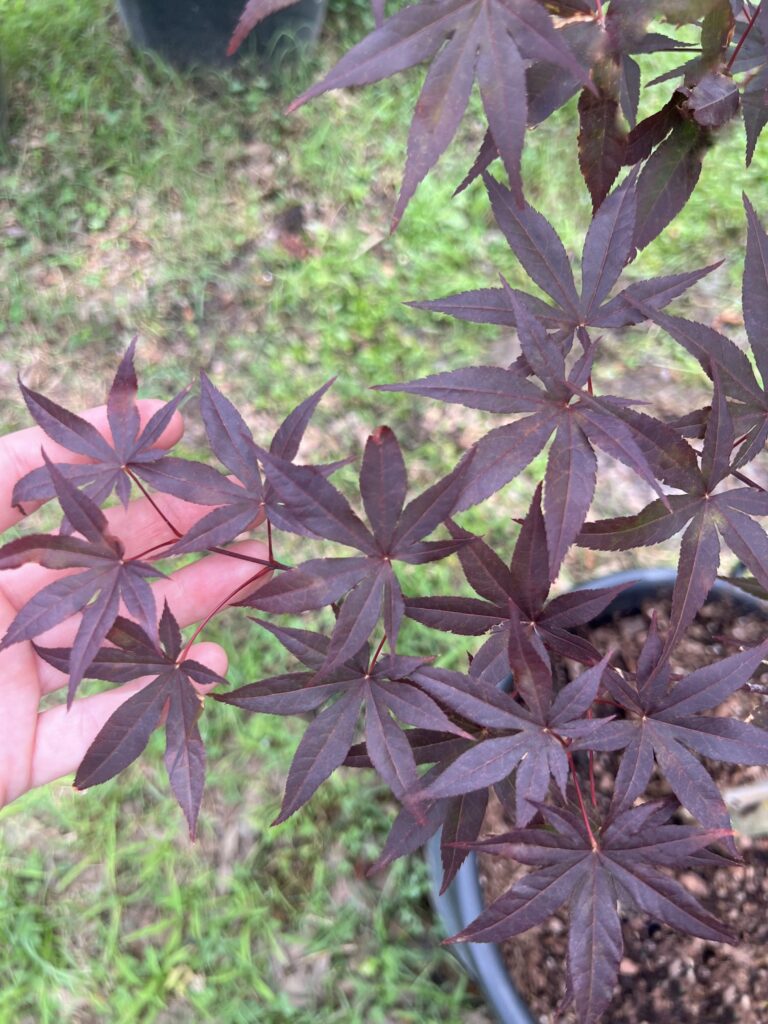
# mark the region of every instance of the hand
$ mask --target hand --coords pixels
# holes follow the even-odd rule
[[[30,642],[19,642],[0,653],[0,807],[31,789],[74,771],[104,723],[120,704],[149,681],[137,680],[96,695],[77,699],[68,712],[64,704],[40,712],[41,697],[66,685],[67,677],[39,658]],[[158,610],[166,599],[181,628],[201,620],[259,569],[256,564],[215,553],[179,570],[168,579],[158,580],[153,586]],[[83,462],[87,460],[63,449],[35,426],[0,438],[0,533],[19,521],[23,514],[10,504],[15,481],[42,464],[41,446],[53,462]],[[119,506],[105,510],[112,532],[122,540],[130,558],[161,542],[174,540],[172,532],[146,499],[133,500],[126,510]],[[16,614],[33,595],[61,574],[30,563],[17,569],[0,572],[0,637],[4,634]],[[184,531],[210,510],[163,494],[157,502],[177,529]],[[42,646],[66,646],[72,643],[80,616],[73,616],[35,639]],[[226,673],[227,657],[220,645],[204,642],[194,645],[192,657],[219,673]],[[159,442],[160,447],[171,447],[183,433],[183,419],[177,412]],[[111,437],[104,405],[82,414],[107,438]],[[265,545],[249,540],[232,546],[234,550],[259,558],[268,557]],[[147,400],[138,403],[143,425],[162,403]],[[256,589],[266,578],[237,593],[237,600]]]

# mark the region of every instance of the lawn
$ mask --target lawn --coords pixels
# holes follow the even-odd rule
[[[274,82],[258,67],[183,75],[130,50],[111,4],[103,0],[0,0],[0,53],[10,83],[12,147],[0,179],[0,410],[6,430],[28,424],[14,376],[76,410],[101,400],[120,353],[136,333],[143,394],[169,397],[204,367],[265,440],[298,398],[338,374],[307,441],[325,460],[359,452],[370,428],[387,421],[411,453],[415,488],[446,472],[483,427],[478,415],[451,413],[367,388],[477,361],[504,363],[513,351],[513,339],[499,329],[473,326],[410,309],[402,302],[495,283],[499,270],[515,285],[525,280],[490,217],[481,185],[450,198],[483,134],[479,118],[469,119],[436,173],[419,189],[395,237],[387,229],[400,178],[410,111],[422,77],[417,73],[353,94],[331,94],[287,119],[284,106],[371,23],[367,4],[335,2],[316,58]],[[486,1022],[478,998],[439,941],[429,910],[425,866],[415,857],[369,880],[365,872],[383,845],[395,807],[383,789],[350,772],[333,779],[293,820],[271,831],[284,776],[299,735],[298,723],[238,715],[219,705],[204,717],[210,769],[198,843],[192,846],[165,782],[159,739],[124,777],[82,796],[65,779],[0,811],[0,936],[0,1024],[168,1022],[374,1024]],[[741,252],[745,230],[738,195],[742,184],[763,216],[768,216],[768,144],[745,171],[742,127],[736,126],[707,158],[700,187],[673,230],[640,255],[627,277],[669,273]],[[576,262],[590,213],[572,144],[562,160],[562,136],[574,122],[566,112],[532,134],[523,166],[529,199],[555,223]],[[611,340],[610,384],[646,373],[650,392],[661,378],[671,395],[695,385],[697,369],[654,329]],[[228,648],[234,686],[284,669],[281,650],[236,611],[205,634]],[[675,311],[724,324],[739,338],[739,257],[675,304]],[[509,548],[510,516],[521,514],[536,479],[534,474],[514,482],[492,516],[474,510],[463,522]],[[445,562],[429,575],[433,593],[456,583],[456,569]],[[202,436],[193,399],[188,405],[187,455]],[[461,665],[465,644],[440,640],[443,664]],[[429,653],[433,637],[414,626],[406,638],[418,652]],[[582,576],[592,565],[573,562],[569,574]],[[411,592],[428,585],[413,575]]]

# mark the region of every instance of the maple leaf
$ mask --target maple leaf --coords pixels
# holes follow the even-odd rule
[[[666,10],[664,15],[678,24],[689,23],[698,23],[700,30],[700,43],[693,58],[678,66],[670,69],[651,80],[649,86],[683,76],[686,86],[694,86],[710,73],[726,67],[726,57],[729,45],[733,37],[736,23],[730,0],[689,0],[672,6],[678,7],[676,11]]]
[[[706,828],[730,828],[730,817],[717,785],[691,751],[715,760],[741,764],[768,764],[768,731],[730,717],[713,717],[700,714],[717,707],[748,681],[768,653],[768,641],[693,672],[674,682],[665,649],[653,619],[640,656],[634,685],[606,676],[606,688],[627,712],[626,719],[613,723],[613,735],[624,736],[626,744],[615,782],[613,800],[618,807],[629,807],[645,790],[653,769],[654,759],[678,799]]]
[[[472,923],[448,941],[503,942],[543,922],[566,902],[569,907],[567,979],[581,1024],[596,1024],[609,1003],[614,990],[623,949],[618,903],[628,902],[654,919],[706,940],[736,943],[736,937],[708,911],[680,884],[661,869],[698,865],[698,852],[722,839],[731,830],[708,830],[665,823],[671,812],[663,803],[655,802],[610,815],[599,829],[587,826],[580,816],[570,810],[537,805],[549,828],[519,828],[470,845],[472,849],[511,858],[534,868],[482,912]]]
[[[768,121],[768,64],[759,73],[750,78],[743,90],[741,97],[741,105],[747,140],[746,157],[747,167],[752,162],[759,137]]]
[[[411,681],[410,676],[426,659],[394,655],[372,656],[366,643],[332,671],[322,670],[328,660],[333,639],[312,631],[280,627],[255,618],[257,623],[268,630],[309,669],[268,678],[226,693],[214,695],[216,700],[248,711],[284,715],[318,711],[299,744],[290,769],[280,812],[273,825],[284,821],[308,801],[319,785],[344,763],[357,735],[359,718],[364,711],[366,751],[374,768],[400,800],[417,783],[416,764],[406,734],[395,720],[424,729],[467,737],[467,732],[452,723],[440,706]]]
[[[198,504],[219,506],[199,520],[165,553],[170,556],[203,550],[232,541],[265,513],[272,525],[286,529],[279,502],[273,488],[263,482],[259,464],[260,450],[241,415],[230,401],[201,373],[201,389],[200,408],[211,449],[220,461],[237,479],[239,483],[230,480],[212,467],[182,459],[166,460],[151,481],[157,488]],[[269,450],[274,455],[288,461],[294,459],[315,408],[333,382],[333,377],[296,407],[276,431]],[[326,476],[349,460],[344,460],[327,466],[306,468],[308,472]]]
[[[687,94],[677,90],[671,108],[664,108],[657,119],[649,125],[642,121],[627,139],[627,155],[636,155],[652,142],[658,144],[643,166],[637,184],[637,224],[634,240],[637,249],[643,249],[659,236],[684,207],[694,190],[701,174],[703,158],[712,142],[710,129],[683,115],[681,108],[685,103]]]
[[[739,88],[730,76],[719,72],[709,72],[699,81],[694,89],[690,90],[687,106],[694,116],[694,120],[700,125],[712,128],[723,127],[739,110]]]
[[[720,264],[680,274],[634,282],[609,299],[625,266],[634,255],[638,202],[635,171],[602,204],[591,221],[582,252],[582,282],[579,294],[565,247],[551,224],[528,203],[520,204],[511,192],[488,175],[484,176],[496,222],[527,275],[550,298],[547,302],[525,292],[507,287],[475,290],[453,294],[436,300],[409,302],[412,307],[448,314],[460,320],[516,327],[518,322],[515,308],[519,305],[561,340],[564,350],[569,351],[576,331],[584,344],[589,338],[586,328],[618,328],[640,323],[648,315],[636,304],[640,301],[655,309],[663,307]]]
[[[746,593],[763,601],[768,601],[768,588],[761,586],[754,578],[742,576],[735,576],[720,576],[717,578],[729,584]]]
[[[432,628],[464,635],[481,635],[493,629],[492,634],[472,660],[476,673],[482,664],[482,672],[495,684],[508,672],[509,618],[519,617],[521,628],[539,637],[547,650],[589,665],[598,663],[601,657],[591,643],[571,631],[571,627],[584,625],[602,612],[627,585],[574,591],[547,601],[550,588],[548,574],[541,573],[541,562],[547,551],[546,530],[541,508],[541,485],[538,486],[521,528],[509,568],[483,540],[449,523],[452,536],[468,538],[468,543],[457,552],[466,577],[480,599],[451,596],[405,597],[406,615]]]
[[[399,10],[348,52],[322,81],[311,87],[289,106],[291,112],[310,99],[332,89],[369,84],[434,57],[418,100],[408,138],[408,155],[402,188],[392,219],[396,225],[419,183],[440,157],[456,133],[470,99],[473,81],[477,80],[486,117],[516,195],[522,197],[520,162],[527,121],[525,65],[532,60],[545,61],[562,69],[591,89],[588,73],[568,47],[543,8],[529,0],[431,0]]]
[[[522,827],[535,816],[537,803],[546,796],[552,777],[563,794],[568,780],[569,764],[566,749],[616,749],[623,744],[620,736],[612,731],[612,719],[589,719],[584,717],[593,704],[612,652],[554,695],[551,665],[514,620],[510,626],[510,656],[515,686],[526,706],[488,684],[455,672],[427,667],[414,671],[414,680],[433,698],[469,720],[486,727],[483,737],[458,756],[428,785],[421,784],[411,797],[411,804],[417,807],[421,801],[456,796],[498,783],[515,773],[516,821]]]
[[[618,69],[609,63],[610,71],[616,72],[609,77],[610,85],[602,81],[597,97],[589,90],[583,90],[579,98],[578,109],[580,128],[578,139],[579,165],[592,197],[593,210],[597,210],[608,194],[624,163],[626,144],[626,134],[620,121],[617,77]],[[628,102],[636,109],[634,98]],[[633,61],[632,67],[638,68]]]
[[[597,88],[595,95],[583,90],[579,99],[579,160],[582,173],[593,200],[593,209],[597,209],[606,197],[626,159],[628,139],[619,115],[620,110],[631,127],[636,123],[640,94],[641,70],[632,55],[654,53],[683,49],[685,44],[656,32],[647,31],[653,17],[649,5],[630,0],[613,0],[601,25],[597,23],[600,39],[598,54],[593,64],[592,75]]]
[[[729,62],[733,74],[745,73],[747,77],[742,84],[741,105],[746,135],[746,166],[751,164],[758,139],[768,120],[768,9],[760,3],[748,18],[740,11],[736,16],[735,50]]]
[[[136,342],[134,338],[123,356],[107,396],[107,415],[112,437],[112,445],[89,422],[18,382],[28,410],[46,434],[68,450],[92,460],[87,464],[56,463],[56,468],[67,480],[79,487],[98,506],[114,491],[125,508],[131,493],[131,476],[137,476],[153,484],[153,478],[170,461],[165,449],[154,447],[189,389],[184,390],[155,413],[141,431],[136,399],[138,384],[133,362]],[[13,504],[48,500],[56,495],[56,487],[46,467],[42,466],[29,472],[16,483],[12,497]],[[71,526],[66,518],[62,527],[67,533]]]
[[[106,517],[92,500],[76,488],[42,451],[42,455],[57,498],[73,530],[82,536],[34,534],[11,541],[0,548],[0,570],[17,568],[31,561],[49,569],[83,568],[82,572],[66,575],[43,587],[19,610],[0,643],[0,651],[16,643],[34,638],[78,612],[82,612],[70,657],[67,702],[70,707],[78,686],[98,648],[117,618],[121,598],[129,612],[137,618],[149,633],[154,634],[157,628],[155,600],[147,578],[165,575],[146,561],[125,560],[123,543],[109,532]]]
[[[648,457],[658,464],[663,457],[652,449],[676,445],[679,439],[675,431],[660,424],[652,432],[640,430],[615,413],[624,402],[605,396],[599,400],[583,388],[588,381],[596,347],[592,343],[568,371],[561,345],[509,290],[523,355],[530,372],[536,374],[542,386],[528,380],[518,365],[508,369],[486,366],[472,367],[435,374],[410,383],[378,386],[379,390],[408,392],[487,411],[528,414],[521,419],[494,429],[477,442],[457,510],[463,510],[489,497],[527,467],[554,433],[548,456],[544,485],[544,515],[549,558],[549,579],[554,580],[567,550],[584,522],[594,494],[597,466],[595,446],[630,467],[667,501],[660,489]]]
[[[197,724],[203,709],[203,698],[194,684],[205,685],[226,683],[224,678],[193,659],[181,657],[182,638],[178,625],[166,602],[162,613],[157,638],[153,638],[136,623],[118,616],[106,637],[115,646],[98,649],[87,670],[88,677],[121,684],[144,676],[153,676],[147,685],[127,699],[107,720],[91,744],[77,770],[74,783],[76,789],[83,790],[110,780],[139,757],[165,714],[166,751],[164,761],[172,790],[187,819],[190,835],[194,840],[205,779],[205,749]],[[61,648],[44,648],[36,645],[36,653],[60,671],[71,672],[73,650]]]
[[[701,454],[701,469],[692,474],[683,494],[669,495],[667,508],[657,499],[635,515],[586,523],[576,542],[581,546],[601,550],[619,550],[657,543],[673,536],[684,528],[673,595],[667,647],[671,649],[702,607],[715,581],[720,559],[720,535],[763,585],[768,587],[768,536],[753,516],[768,515],[768,493],[749,486],[715,491],[732,472],[731,453],[735,443],[735,432],[718,369],[713,365],[714,395]]]
[[[402,453],[393,431],[382,425],[369,437],[364,451],[359,480],[363,503],[371,529],[355,513],[344,496],[315,471],[258,449],[266,477],[282,505],[281,512],[284,528],[306,535],[320,537],[359,550],[363,557],[310,560],[270,581],[243,604],[270,612],[293,612],[323,607],[346,595],[320,673],[328,672],[356,653],[372,633],[381,613],[390,649],[394,651],[404,609],[402,590],[391,563],[423,564],[446,557],[467,542],[463,538],[432,541],[422,540],[452,514],[471,462],[471,457],[406,505],[407,478]]]
[[[579,139],[580,166],[596,209],[607,194],[626,157],[626,136],[618,115],[619,109],[630,126],[635,126],[640,94],[641,70],[633,55],[688,49],[688,44],[649,29],[653,15],[648,5],[631,0],[613,0],[607,10],[599,13],[594,4],[546,5],[558,17],[572,18],[558,27],[563,39],[581,64],[591,69],[594,89],[582,89],[578,104],[580,126]],[[543,121],[580,91],[581,82],[561,68],[540,60],[527,69],[528,123],[532,127]],[[461,191],[486,170],[499,154],[489,129],[473,166],[457,190]]]
[[[264,19],[294,4],[297,0],[247,0],[227,47],[226,56],[231,57],[236,53],[251,31]]]
[[[683,75],[685,83],[677,88],[668,104],[633,128],[627,139],[625,159],[628,164],[648,158],[638,181],[638,218],[635,242],[639,249],[645,248],[674,219],[689,199],[699,179],[704,155],[713,142],[713,130],[720,128],[734,117],[740,106],[739,89],[731,74],[731,65],[724,60],[733,33],[734,19],[729,0],[712,0],[701,22],[701,48],[692,60],[653,79],[649,86]],[[695,20],[702,12],[702,4],[691,5],[688,13],[677,14],[676,21]]]
[[[481,830],[489,797],[489,787],[483,787],[477,791],[455,797],[420,801],[417,813],[411,806],[403,805],[393,823],[381,853],[366,874],[373,875],[400,857],[419,851],[436,830],[441,829],[441,855],[444,871],[441,887],[441,893],[447,889],[469,853],[468,849],[458,848],[456,842],[468,842],[477,838]],[[419,780],[422,785],[428,784],[448,762],[468,748],[471,740],[449,733],[412,727],[405,734],[417,765],[434,764]],[[373,768],[365,743],[358,743],[351,748],[344,762],[346,766],[358,768]],[[474,727],[468,722],[463,722],[469,731]],[[501,788],[497,786],[497,793],[501,794]]]
[[[443,874],[440,887],[441,894],[447,890],[470,852],[467,845],[478,838],[482,830],[490,792],[489,787],[485,786],[476,791],[449,798],[428,799],[420,802],[417,815],[409,806],[402,806],[393,823],[381,853],[367,873],[373,875],[401,857],[421,850],[425,843],[440,829],[440,845]],[[444,763],[433,767],[421,777],[420,782],[425,786],[432,782]]]
[[[639,302],[640,308],[667,333],[698,360],[707,375],[714,380],[715,372],[727,397],[729,414],[741,435],[740,446],[733,462],[733,469],[740,469],[763,451],[768,437],[768,236],[746,194],[743,198],[748,222],[747,249],[742,284],[742,299],[747,337],[760,378],[755,373],[747,356],[734,342],[711,327],[645,307]]]

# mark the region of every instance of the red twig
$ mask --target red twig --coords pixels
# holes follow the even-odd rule
[[[167,540],[158,543],[132,557],[130,560],[141,560],[154,551],[172,544],[176,541],[174,540]]]
[[[731,470],[733,476],[746,485],[765,493],[765,489],[758,483],[739,471],[734,469]]]
[[[271,528],[267,519],[268,545],[268,559],[262,559],[216,546],[206,549],[211,552],[237,559],[251,562],[272,569],[286,569],[290,567],[274,560],[273,555]],[[142,483],[129,469],[125,471],[136,484],[144,496],[174,535],[176,539],[180,539],[183,535],[159,507]],[[141,553],[135,558],[141,558],[155,550],[171,543],[171,541],[163,541]]]
[[[168,527],[178,540],[183,535],[173,524],[167,516],[163,512],[156,503],[151,495],[137,476],[130,470],[126,468],[126,472],[131,479],[138,487],[141,492],[160,517]]]
[[[598,844],[591,827],[586,808],[579,783],[575,762],[572,754],[568,751],[567,755],[577,797],[583,819],[593,851],[598,849]]]
[[[370,662],[368,669],[368,674],[370,675],[375,667],[377,661],[383,649],[387,639],[386,633],[385,633],[376,650]]]
[[[243,589],[264,576],[269,571],[269,567],[264,567],[257,573],[241,584],[223,599],[203,620],[198,626],[183,649],[177,660],[177,665],[185,660],[192,646],[197,638],[208,623]]]
[[[726,67],[726,71],[730,71],[742,47],[756,22],[758,16],[762,5],[762,0],[751,16],[746,27],[733,52]]]
[[[288,570],[290,566],[274,560],[270,552],[268,558],[264,559],[216,546],[206,549],[212,553],[219,554],[260,565],[273,569]]]

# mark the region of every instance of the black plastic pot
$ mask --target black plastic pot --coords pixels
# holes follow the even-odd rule
[[[245,0],[118,0],[118,8],[135,46],[156,51],[170,63],[178,67],[197,65],[220,66],[229,62],[226,53],[227,45],[245,5]],[[300,52],[317,39],[325,18],[327,0],[299,0],[295,4],[266,18],[248,37],[238,54],[258,53],[264,56],[267,63]]]
[[[488,943],[459,943],[450,948],[482,991],[487,1002],[500,1024],[536,1024],[535,1019],[510,978],[499,946]],[[474,854],[469,855],[446,892],[440,896],[439,892],[442,875],[439,831],[425,844],[425,855],[432,883],[431,900],[447,936],[452,935],[466,927],[486,907],[479,881],[477,860]],[[617,616],[634,615],[649,598],[663,599],[671,596],[676,575],[673,570],[651,569],[621,572],[576,588],[608,587],[626,583],[630,584],[592,623],[599,626]],[[768,618],[765,604],[726,582],[716,581],[708,599],[725,599],[744,612],[761,612]]]

